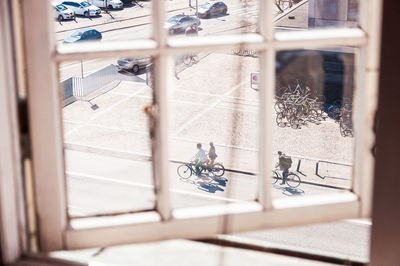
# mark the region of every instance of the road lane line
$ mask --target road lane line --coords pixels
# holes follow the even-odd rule
[[[123,180],[119,180],[95,175],[87,174],[71,171],[66,171],[67,176],[78,178],[80,177],[84,177],[90,179],[101,181],[117,183],[119,184],[126,185],[135,186],[147,189],[154,189],[153,185],[146,184]],[[183,194],[203,198],[212,199],[231,202],[246,202],[246,200],[242,200],[234,199],[218,196],[211,196],[198,193],[178,189],[174,189],[170,188],[169,191],[175,193]]]

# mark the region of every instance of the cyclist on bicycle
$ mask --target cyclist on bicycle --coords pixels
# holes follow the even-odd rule
[[[279,167],[282,172],[282,181],[281,185],[284,185],[286,181],[287,177],[289,173],[289,169],[290,169],[292,163],[292,159],[288,156],[287,156],[280,151],[278,151],[279,158],[279,162],[277,163],[276,168],[278,168]]]
[[[195,164],[195,169],[196,173],[195,173],[198,177],[200,173],[200,166],[201,166],[206,162],[207,158],[205,151],[200,147],[202,147],[201,143],[198,143],[197,145],[197,149],[198,149],[197,153],[194,155],[193,160]]]

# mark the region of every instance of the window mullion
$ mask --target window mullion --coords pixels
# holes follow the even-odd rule
[[[260,54],[260,65],[261,73],[260,105],[259,115],[260,123],[259,131],[260,151],[259,168],[260,172],[259,185],[259,200],[266,210],[267,209],[271,208],[271,177],[272,155],[272,133],[271,129],[273,113],[272,114],[273,104],[272,100],[274,96],[275,80],[275,51],[271,48]]]
[[[360,214],[361,217],[370,217],[371,213],[373,178],[373,172],[375,159],[371,151],[372,151],[375,141],[375,135],[373,130],[375,121],[375,113],[377,109],[378,88],[379,76],[380,52],[381,25],[382,15],[382,1],[360,1],[360,25],[368,34],[368,44],[360,49],[360,53],[357,62],[357,81],[355,122],[356,126],[355,138],[356,140],[354,176],[353,181],[353,188],[356,194],[361,197]]]
[[[274,47],[278,50],[289,50],[311,48],[323,47],[346,46],[362,46],[366,44],[368,39],[367,34],[363,30],[356,28],[349,29],[345,28],[338,29],[322,29],[306,31],[301,31],[275,32],[275,39],[276,41]]]
[[[153,104],[153,113],[152,117],[154,124],[152,140],[153,150],[153,165],[156,199],[156,209],[164,220],[170,219],[169,189],[168,150],[168,111],[167,88],[167,66],[169,59],[165,56],[160,56],[154,59],[154,76],[153,93],[154,97]]]
[[[274,28],[272,23],[273,21],[273,15],[275,11],[274,10],[272,1],[260,1],[259,6],[260,4],[260,8],[259,21],[260,25],[261,33],[267,41],[273,40],[274,34]]]
[[[153,14],[152,12],[153,33],[153,39],[158,43],[158,47],[164,47],[166,43],[166,33],[164,28],[165,16],[165,1],[153,1],[152,4],[152,8]]]
[[[152,117],[154,124],[152,140],[153,150],[153,166],[154,184],[156,196],[156,210],[160,215],[163,220],[168,220],[171,214],[169,197],[168,154],[168,116],[167,83],[168,55],[164,53],[166,46],[165,32],[164,28],[165,6],[164,1],[152,2],[153,10],[153,35],[154,39],[157,43],[158,51],[153,64],[154,75],[153,92],[154,97],[153,102],[153,113]]]

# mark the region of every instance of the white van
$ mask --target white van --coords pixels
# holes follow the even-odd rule
[[[52,5],[54,9],[55,14],[55,18],[59,21],[69,19],[73,19],[75,18],[75,14],[74,11],[73,11],[67,7],[65,5],[53,2]]]
[[[119,0],[86,0],[90,3],[98,7],[102,8],[115,9],[119,9],[123,8],[123,3]]]
[[[66,6],[75,12],[76,15],[82,15],[86,17],[92,16],[96,16],[100,15],[101,11],[100,8],[96,7],[97,6],[92,5],[86,1],[68,0],[70,1],[63,1],[62,4]]]

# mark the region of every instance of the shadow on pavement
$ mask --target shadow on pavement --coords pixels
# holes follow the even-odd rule
[[[212,183],[207,183],[199,182],[199,184],[198,189],[203,191],[211,193],[215,193],[217,191],[224,191],[224,189],[220,188],[219,185]]]
[[[227,179],[223,178],[214,178],[214,181],[218,183],[218,187],[219,186],[227,187],[226,186]]]
[[[293,188],[285,186],[273,185],[274,188],[282,191],[282,194],[289,196],[293,196],[300,195],[304,194],[304,190],[297,188]]]

